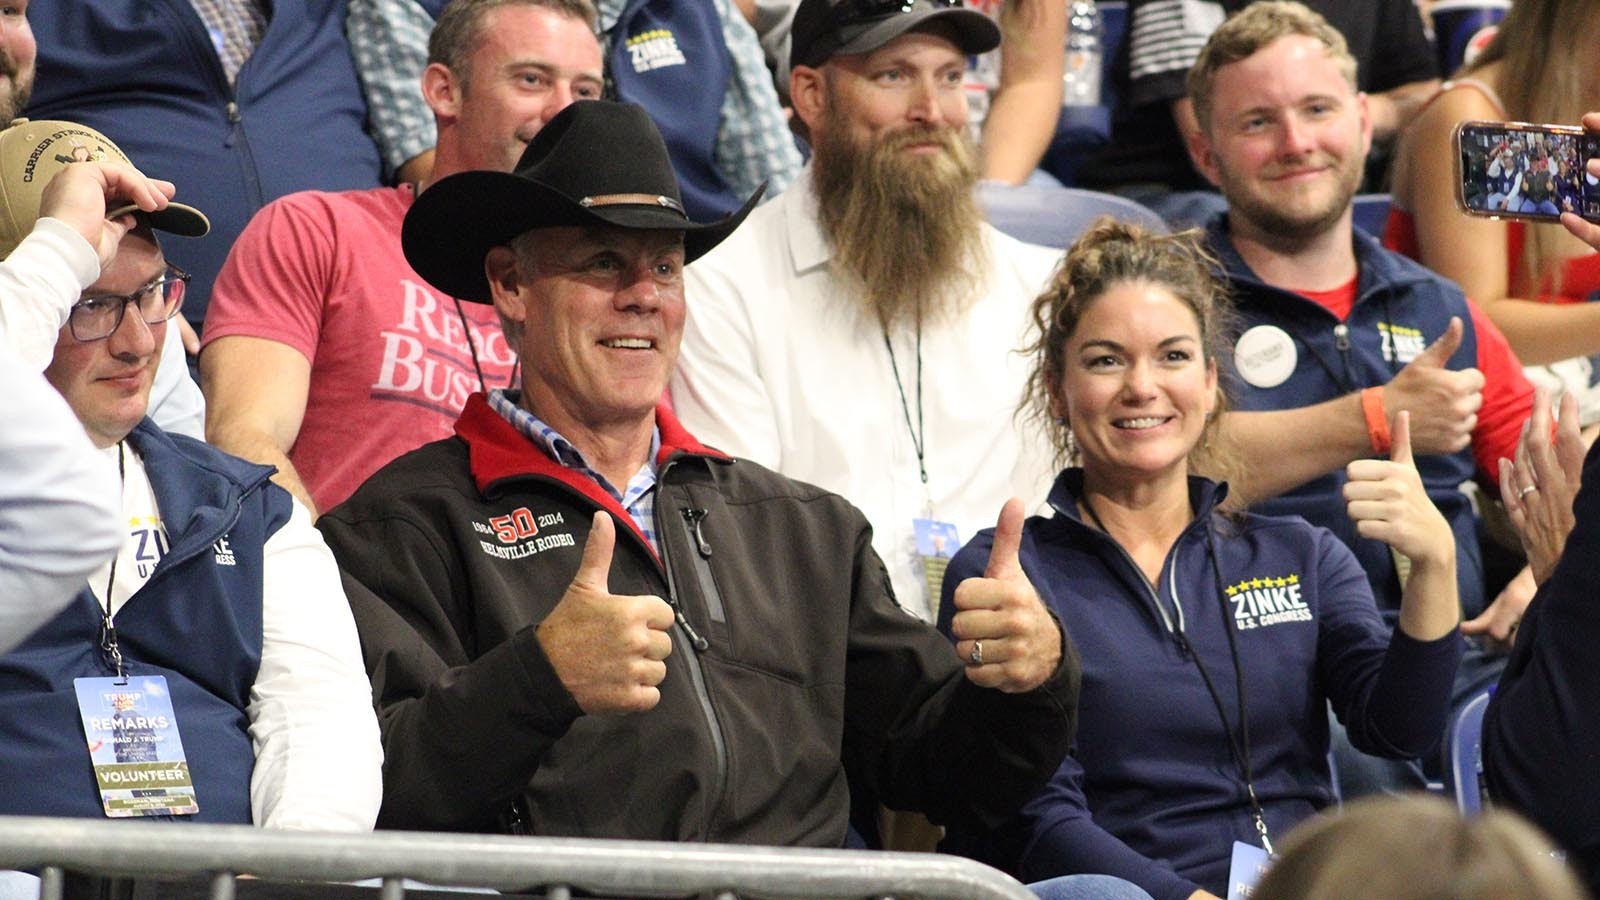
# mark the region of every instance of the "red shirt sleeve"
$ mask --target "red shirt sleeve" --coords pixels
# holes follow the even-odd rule
[[[1522,426],[1530,415],[1534,389],[1524,374],[1521,364],[1502,333],[1473,300],[1467,300],[1476,337],[1477,366],[1484,376],[1483,400],[1472,440],[1473,453],[1482,477],[1491,485],[1498,487],[1498,459],[1514,457]]]
[[[279,198],[257,211],[236,240],[214,284],[202,334],[202,348],[222,337],[243,336],[272,340],[298,350],[309,362],[315,359],[329,292],[337,280],[335,222],[322,194],[305,190]]]

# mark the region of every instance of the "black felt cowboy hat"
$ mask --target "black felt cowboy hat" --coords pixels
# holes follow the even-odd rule
[[[426,188],[405,216],[401,235],[404,254],[416,272],[438,289],[463,300],[486,303],[493,302],[483,267],[487,252],[532,229],[561,226],[613,226],[628,229],[658,229],[683,231],[686,261],[697,259],[729,235],[754,207],[762,192],[759,188],[739,210],[716,222],[696,223],[688,219],[664,140],[642,107],[633,104],[594,100],[573,103],[554,117],[534,136],[512,172],[474,171],[453,174]]]

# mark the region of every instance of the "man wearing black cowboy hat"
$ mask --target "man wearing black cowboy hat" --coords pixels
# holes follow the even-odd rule
[[[687,270],[694,303],[672,392],[683,420],[706,440],[788,475],[842,494],[866,514],[901,605],[920,617],[933,619],[944,565],[959,545],[989,525],[1008,496],[1042,502],[1051,473],[1043,438],[1013,418],[1026,379],[1025,357],[1012,352],[1026,342],[1029,302],[1044,286],[1060,253],[1020,243],[986,224],[974,198],[978,157],[965,131],[967,108],[962,82],[968,55],[994,49],[1001,37],[990,17],[947,0],[805,0],[795,12],[790,87],[796,117],[807,126],[815,153],[799,183],[756,211],[738,234]],[[951,549],[941,553],[928,535],[944,535]]]
[[[699,444],[659,401],[674,363],[686,310],[681,268],[732,232],[756,200],[722,221],[698,224],[685,216],[663,142],[641,107],[599,101],[568,107],[533,140],[514,173],[470,172],[442,180],[416,201],[402,235],[411,265],[443,292],[494,305],[522,359],[521,389],[473,396],[456,425],[456,435],[395,460],[318,523],[344,566],[386,739],[386,785],[380,827],[839,847],[845,840],[851,788],[943,821],[997,822],[1055,769],[1071,735],[1078,676],[1075,654],[1020,572],[998,566],[972,590],[982,641],[959,658],[932,629],[899,611],[863,518],[846,500]]]

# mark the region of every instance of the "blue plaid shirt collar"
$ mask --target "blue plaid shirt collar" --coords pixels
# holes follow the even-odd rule
[[[564,467],[581,472],[591,478],[618,501],[659,556],[661,549],[654,528],[654,509],[656,477],[656,460],[660,450],[661,440],[659,427],[653,429],[651,447],[647,461],[620,492],[600,473],[592,468],[578,449],[546,423],[511,399],[505,390],[496,389],[488,392],[488,402],[495,411],[544,453]]]

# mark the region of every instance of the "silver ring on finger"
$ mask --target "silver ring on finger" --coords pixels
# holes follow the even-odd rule
[[[983,665],[983,655],[981,641],[974,640],[968,659],[971,665],[975,666],[979,666]]]
[[[1521,488],[1518,493],[1518,499],[1521,500],[1530,494],[1538,491],[1538,485],[1528,485]]]

